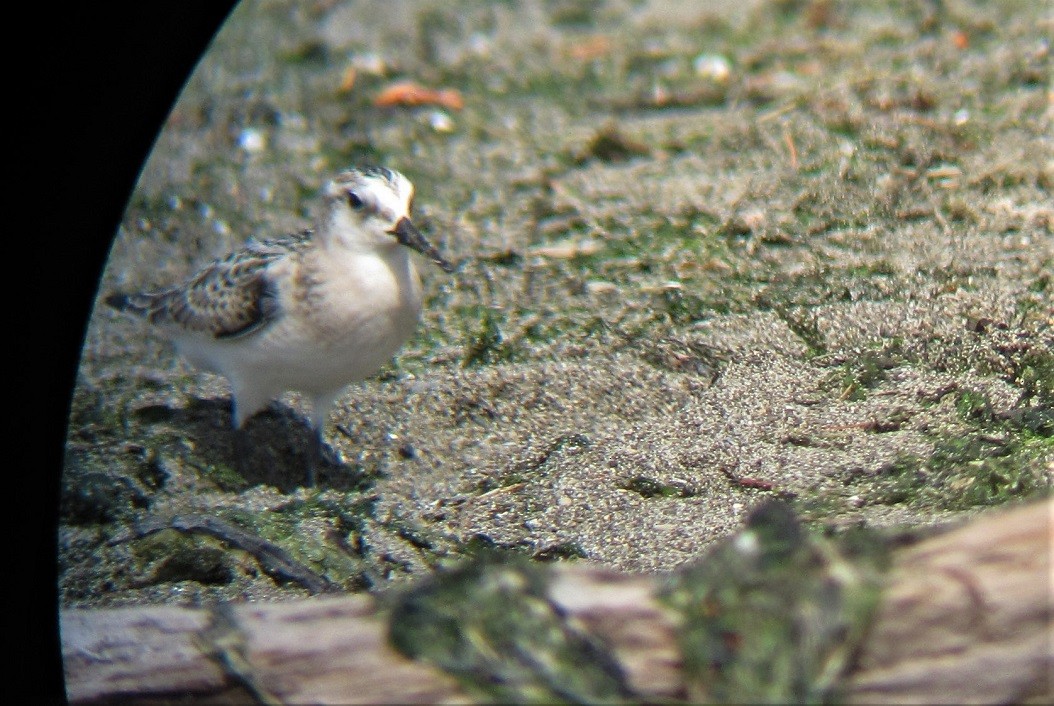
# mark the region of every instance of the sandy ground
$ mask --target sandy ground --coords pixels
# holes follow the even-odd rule
[[[589,561],[636,572],[673,570],[734,529],[760,499],[779,494],[815,527],[929,525],[1049,491],[1054,475],[1054,227],[1050,13],[1036,2],[647,1],[421,2],[315,2],[247,1],[237,8],[196,71],[159,136],[116,238],[101,290],[164,287],[244,241],[310,226],[314,194],[329,175],[352,163],[374,162],[402,170],[417,184],[416,221],[459,267],[452,277],[423,262],[428,302],[418,334],[381,374],[348,390],[330,419],[326,437],[348,462],[311,491],[300,489],[307,435],[301,398],[291,393],[249,425],[255,448],[248,476],[233,471],[227,383],[187,366],[147,328],[99,305],[90,322],[69,425],[60,533],[60,591],[67,607],[307,595],[309,588],[269,573],[255,555],[207,532],[154,531],[177,517],[208,515],[274,544],[342,590],[381,589],[493,544],[545,560]],[[456,92],[462,104],[383,107],[374,103],[384,89],[404,80]]]

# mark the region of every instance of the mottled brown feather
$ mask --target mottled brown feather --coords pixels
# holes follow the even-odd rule
[[[256,331],[274,319],[280,313],[274,283],[268,278],[268,265],[283,257],[294,257],[308,245],[312,236],[311,230],[267,241],[250,240],[245,246],[222,259],[206,266],[183,285],[152,293],[110,296],[107,300],[112,306],[144,316],[152,323],[162,326],[175,324],[186,330],[210,334],[216,338],[232,338]]]

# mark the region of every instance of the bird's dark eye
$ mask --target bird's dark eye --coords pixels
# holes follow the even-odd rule
[[[358,210],[362,209],[364,205],[364,201],[356,194],[353,192],[348,192],[347,199],[349,204],[353,209]]]

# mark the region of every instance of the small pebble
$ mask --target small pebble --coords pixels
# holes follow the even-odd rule
[[[710,80],[719,84],[723,84],[727,83],[731,75],[731,65],[727,58],[721,55],[705,54],[701,54],[694,59],[693,66],[695,72],[698,77]]]
[[[448,114],[442,111],[437,110],[429,114],[429,124],[434,131],[440,133],[448,133],[454,131],[454,122]]]
[[[249,153],[259,153],[266,149],[266,137],[261,130],[254,128],[246,128],[241,131],[238,137],[237,141],[240,148]]]
[[[596,280],[585,282],[585,291],[591,295],[596,296],[613,293],[617,291],[617,285],[611,282]]]

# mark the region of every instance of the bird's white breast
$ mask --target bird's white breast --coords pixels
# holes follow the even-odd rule
[[[299,261],[290,259],[275,262],[269,275],[276,281],[280,312],[276,319],[257,333],[226,341],[195,342],[181,347],[186,356],[231,379],[253,379],[253,386],[276,395],[288,389],[314,393],[338,389],[372,374],[389,359],[412,334],[420,314],[422,299],[421,283],[407,250],[397,245],[390,249],[370,252],[311,250]]]

